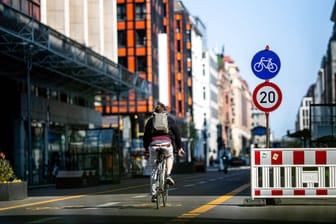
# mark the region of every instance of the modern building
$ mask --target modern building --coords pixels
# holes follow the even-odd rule
[[[311,105],[313,101],[313,97],[305,96],[303,98],[296,117],[296,123],[295,127],[296,131],[301,131],[305,129],[309,129],[310,124],[309,119],[310,121],[310,103]]]
[[[3,122],[0,131],[3,137],[0,141],[0,148],[7,154],[7,158],[12,162],[16,175],[32,184],[52,182],[55,175],[53,171],[56,164],[59,169],[95,169],[100,175],[106,175],[110,167],[105,166],[111,155],[113,136],[109,135],[108,151],[102,152],[104,145],[97,145],[97,138],[102,137],[102,113],[96,110],[97,103],[103,103],[103,96],[115,97],[120,89],[133,91],[144,96],[148,90],[142,85],[146,81],[111,60],[113,52],[107,58],[96,52],[103,49],[96,41],[89,42],[95,46],[95,50],[83,43],[70,38],[71,30],[75,29],[70,22],[74,12],[70,10],[70,1],[55,1],[55,8],[60,7],[61,12],[69,10],[66,14],[57,14],[63,26],[64,31],[60,32],[40,21],[48,21],[48,9],[51,5],[46,5],[46,1],[11,1],[3,0],[0,4],[2,18],[0,22],[0,34],[1,79],[2,91],[1,98],[7,105],[15,105],[4,111]],[[85,37],[92,40],[89,31]],[[139,82],[129,82],[135,79]],[[104,47],[109,46],[106,41]],[[78,26],[83,28],[82,24]]]

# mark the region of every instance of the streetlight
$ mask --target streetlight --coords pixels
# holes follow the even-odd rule
[[[203,139],[204,155],[206,167],[208,165],[207,150],[207,128],[206,113],[204,113],[203,129]]]
[[[33,179],[32,162],[33,162],[32,153],[32,142],[31,123],[31,91],[30,74],[32,67],[32,56],[31,52],[33,47],[30,43],[28,48],[26,44],[24,47],[25,51],[24,57],[25,56],[26,69],[27,79],[27,105],[27,133],[28,137],[27,141],[28,147],[28,183],[31,184]]]

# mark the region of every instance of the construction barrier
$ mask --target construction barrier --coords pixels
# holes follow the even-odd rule
[[[336,197],[336,148],[254,148],[251,152],[251,199],[260,198],[332,198]]]

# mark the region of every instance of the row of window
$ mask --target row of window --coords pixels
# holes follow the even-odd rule
[[[138,46],[145,46],[146,44],[146,30],[144,29],[136,29],[135,32],[135,44]],[[118,47],[126,47],[127,45],[127,31],[125,30],[118,30]]]
[[[134,9],[135,19],[138,20],[145,20],[146,16],[146,7],[145,3],[135,3],[134,6],[135,6]],[[119,21],[123,21],[127,19],[127,10],[126,3],[118,3],[117,6],[117,20]]]

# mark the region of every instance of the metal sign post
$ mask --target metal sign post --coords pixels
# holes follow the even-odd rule
[[[280,59],[277,54],[270,50],[270,47],[267,45],[264,50],[257,52],[252,59],[251,64],[251,68],[253,72],[257,77],[265,80],[265,82],[261,83],[254,89],[252,98],[255,106],[260,110],[265,112],[266,118],[266,147],[269,148],[270,134],[269,131],[269,112],[270,112],[278,108],[281,103],[282,99],[282,94],[280,88],[275,84],[268,81],[277,75],[280,69],[281,64]]]

